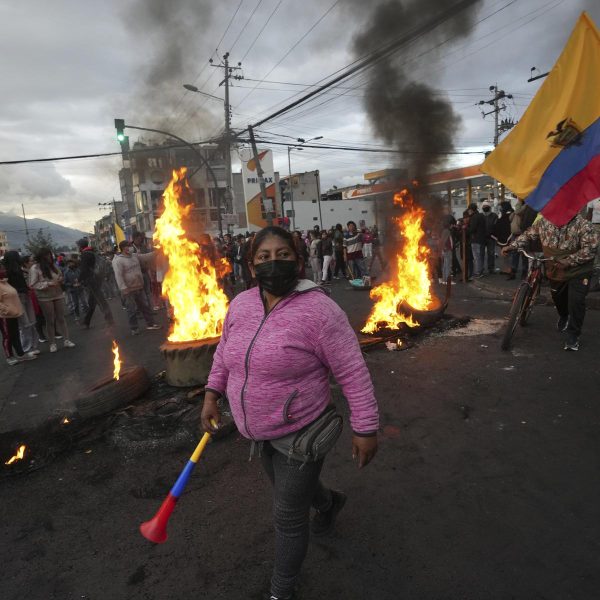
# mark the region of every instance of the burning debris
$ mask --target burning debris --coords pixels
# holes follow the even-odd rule
[[[169,267],[163,283],[163,292],[173,309],[173,326],[168,337],[169,342],[186,342],[220,337],[228,307],[228,299],[219,282],[221,263],[213,260],[205,253],[197,242],[188,238],[185,228],[185,221],[193,207],[192,203],[183,206],[182,201],[192,193],[186,178],[186,167],[173,171],[173,178],[164,192],[164,212],[156,222],[155,228],[154,241],[168,259]]]
[[[118,381],[120,379],[121,363],[119,351],[119,348],[115,340],[113,340],[112,345],[112,350],[114,357],[114,362],[113,360],[114,367],[113,376],[114,380]]]
[[[206,382],[215,349],[221,334],[229,302],[220,282],[228,270],[227,261],[210,255],[211,244],[201,245],[188,237],[184,224],[193,205],[184,203],[191,193],[186,177],[186,169],[182,168],[173,172],[173,177],[164,193],[164,212],[156,223],[154,240],[167,259],[169,266],[163,284],[163,291],[173,310],[173,326],[169,334],[167,343],[161,346],[167,362],[167,381],[174,386],[192,386]]]
[[[366,323],[362,330],[363,333],[374,333],[382,329],[397,330],[404,324],[411,328],[417,327],[421,324],[416,318],[416,312],[429,311],[440,306],[440,302],[432,295],[428,260],[430,252],[424,241],[423,220],[426,212],[414,204],[412,196],[407,188],[394,196],[394,203],[406,209],[402,216],[393,218],[401,231],[403,244],[396,258],[395,273],[393,279],[374,288],[370,293],[370,297],[376,302]]]
[[[12,456],[9,460],[4,463],[5,465],[9,466],[15,463],[16,462],[24,459],[26,448],[27,450],[26,445],[20,445],[15,455]]]

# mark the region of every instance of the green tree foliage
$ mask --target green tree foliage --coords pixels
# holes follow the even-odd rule
[[[25,248],[28,254],[35,255],[42,247],[48,247],[55,251],[56,251],[54,242],[50,233],[46,233],[41,229],[39,229],[36,234],[31,235],[25,245]]]

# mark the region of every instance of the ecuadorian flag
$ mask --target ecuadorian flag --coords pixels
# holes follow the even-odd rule
[[[566,225],[587,202],[600,196],[600,33],[589,16],[583,12],[562,53],[519,122],[511,132],[484,161],[481,170],[500,181],[534,209],[558,226]]]

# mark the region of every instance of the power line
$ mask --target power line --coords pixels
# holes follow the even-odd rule
[[[249,92],[243,98],[237,105],[238,106],[244,102],[259,86],[289,55],[312,31],[320,24],[335,7],[339,4],[340,0],[336,0],[319,18],[288,50],[268,72],[258,84]]]
[[[241,7],[244,1],[245,0],[240,0],[239,5],[238,5],[229,22],[216,47],[216,52],[218,53],[219,48],[231,26]]]
[[[243,62],[254,46],[257,41],[260,37],[272,18],[279,8],[283,2],[283,0],[279,0],[277,5],[273,10],[268,18],[251,44],[242,58],[240,62]]]
[[[448,151],[436,152],[390,149],[362,147],[356,147],[335,145],[315,144],[302,144],[302,148],[310,148],[328,150],[336,150],[358,152],[380,153],[387,154],[426,154],[449,155],[459,155],[484,154],[486,151]],[[284,142],[280,142],[264,139],[260,142],[278,146],[292,146],[295,145]],[[244,143],[250,143],[250,139],[238,138],[238,141]]]

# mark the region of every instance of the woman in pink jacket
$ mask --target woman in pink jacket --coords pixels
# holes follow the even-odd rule
[[[352,453],[360,468],[369,463],[377,451],[378,410],[371,380],[356,337],[344,312],[321,288],[309,281],[297,279],[301,264],[292,236],[280,227],[267,227],[256,235],[250,253],[250,266],[259,286],[239,294],[230,305],[207,385],[202,417],[204,428],[214,430],[211,421],[218,425],[220,416],[217,401],[222,396],[227,396],[239,432],[259,445],[265,470],[273,484],[276,543],[275,565],[271,582],[271,600],[291,599],[307,549],[310,529],[315,536],[331,532],[337,514],[347,499],[343,493],[328,489],[319,481],[324,459],[320,456],[309,462],[301,462],[284,453],[285,441],[306,430],[323,415],[331,401],[329,377],[331,373],[340,385],[351,410],[350,422],[353,430]],[[313,519],[309,520],[311,506],[317,509]]]

